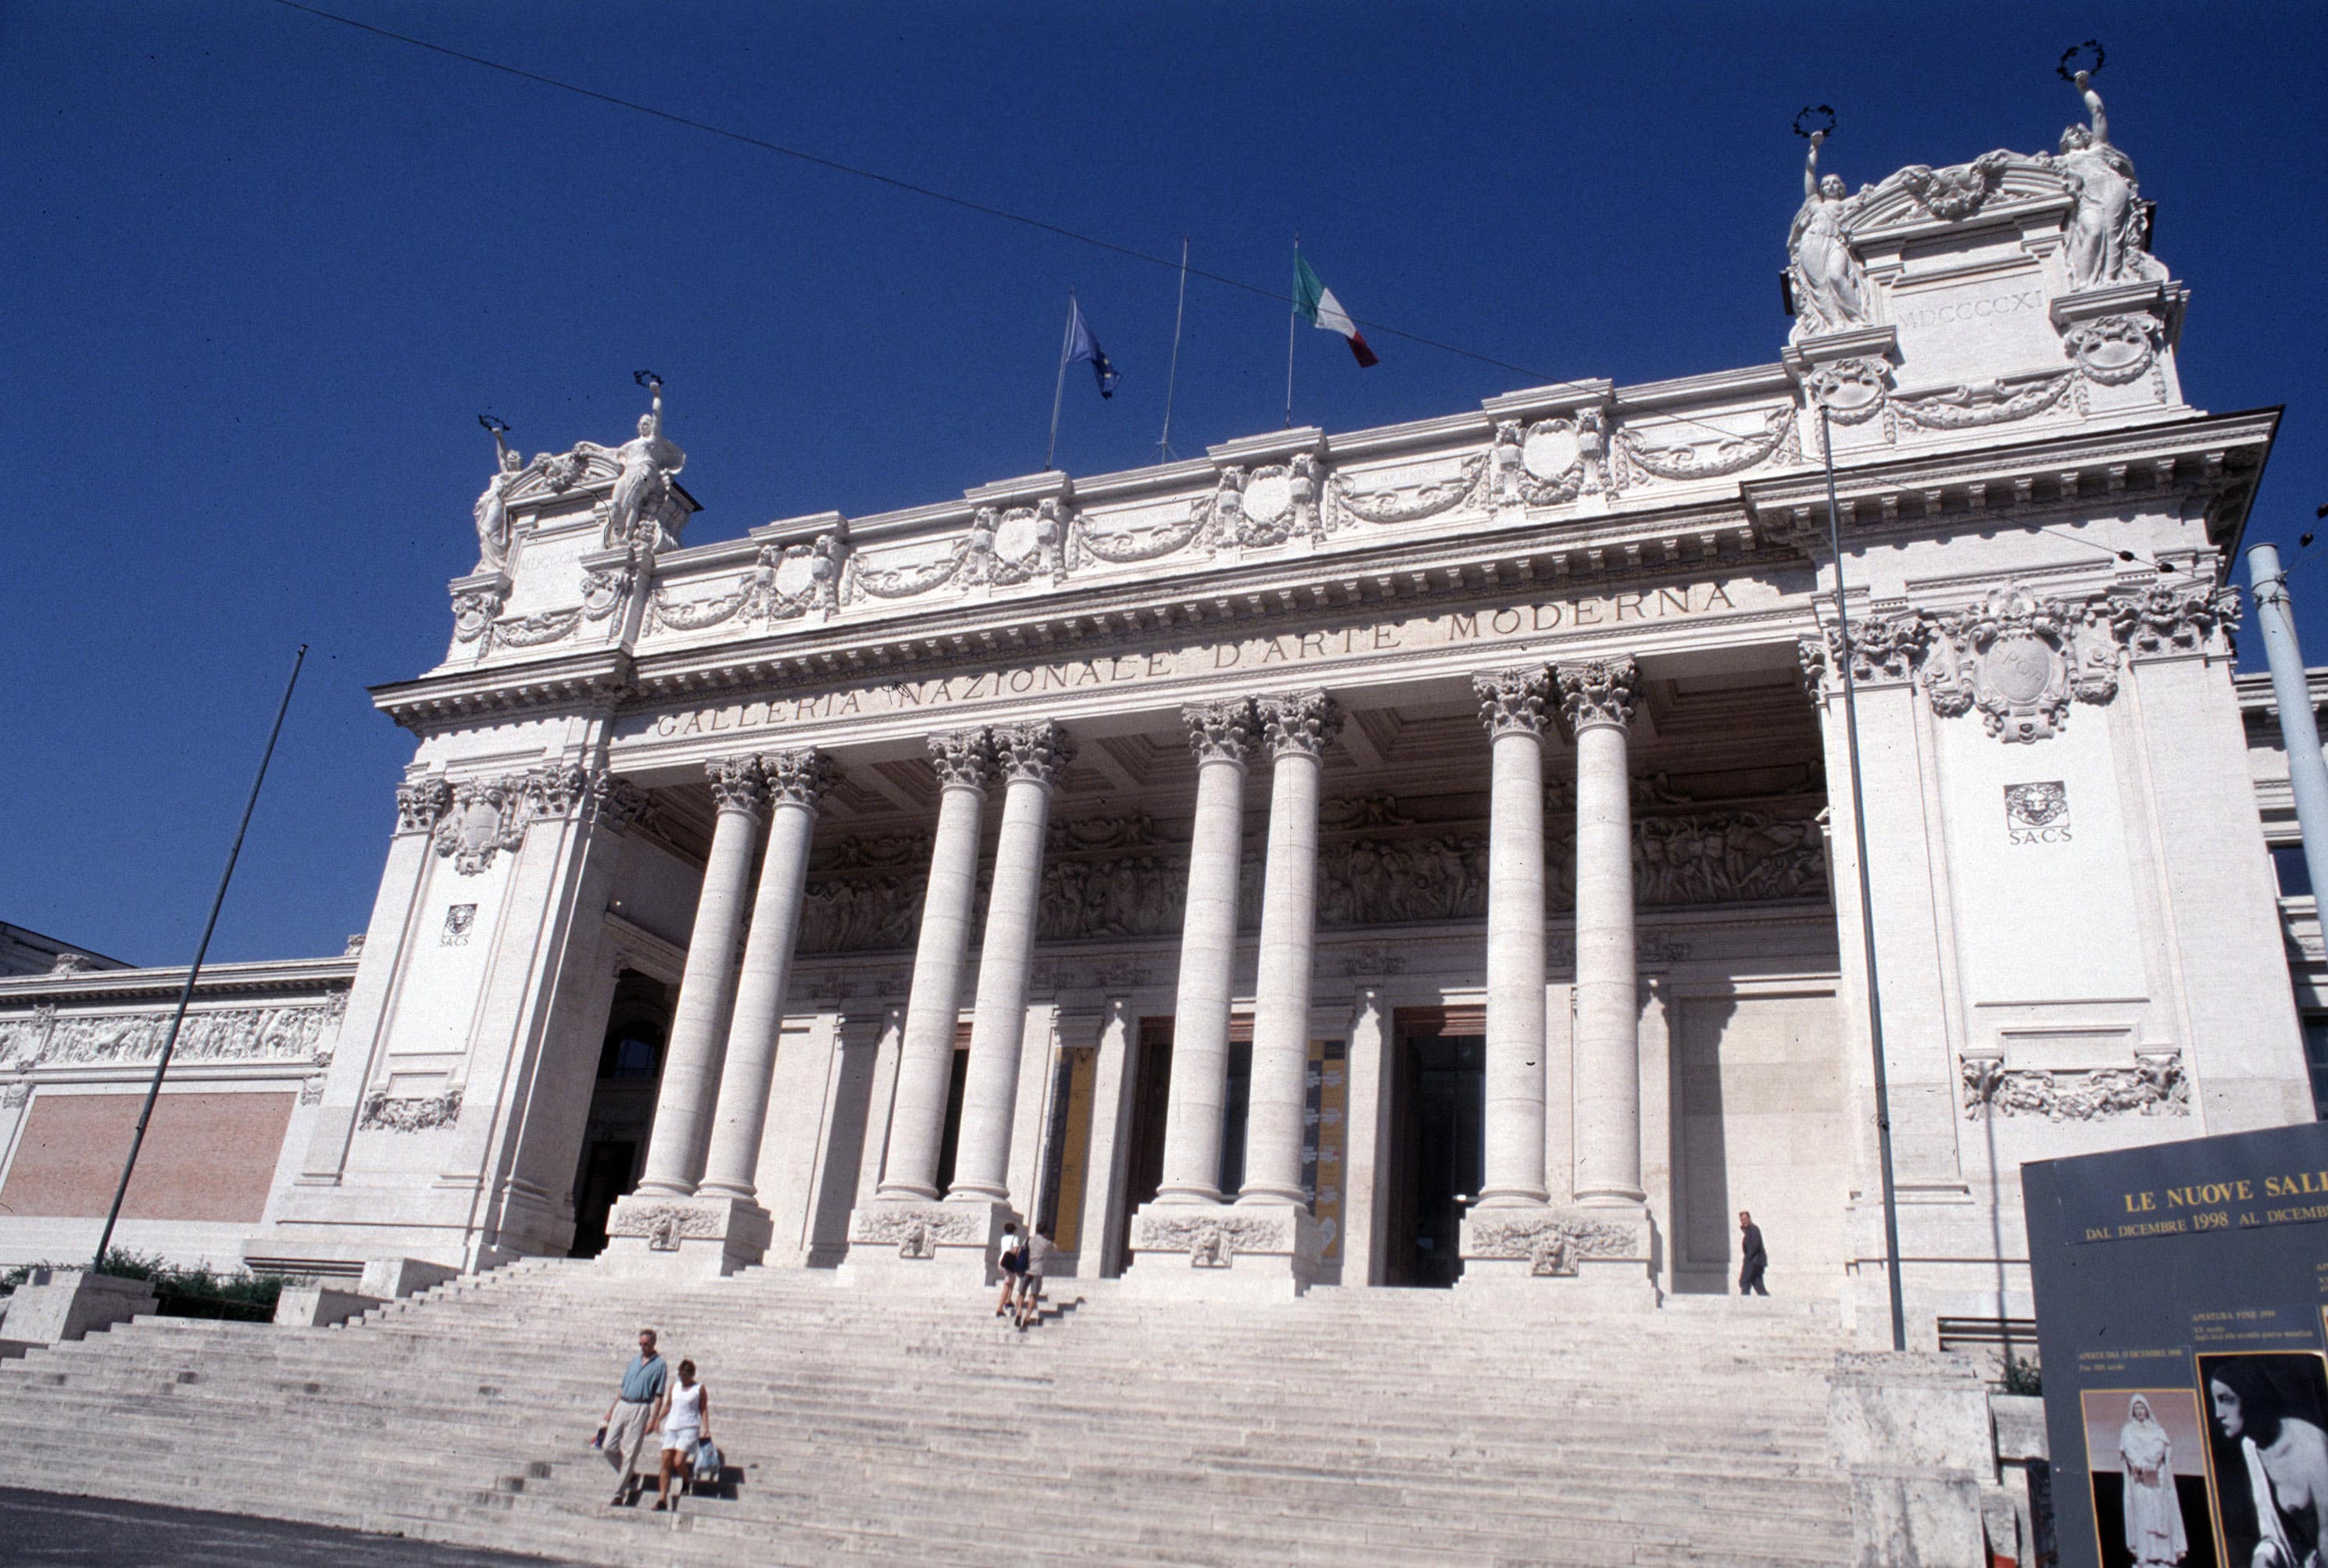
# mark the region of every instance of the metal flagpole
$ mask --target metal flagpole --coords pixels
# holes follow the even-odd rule
[[[1075,295],[1071,287],[1070,296],[1070,312],[1064,327],[1062,346],[1055,385],[1055,399],[1050,428],[1050,437],[1044,467],[1046,472],[1053,469],[1067,354],[1072,345],[1075,312]]]
[[[1289,326],[1284,426],[1291,427],[1293,382],[1295,329],[1299,319],[1300,288],[1299,282],[1299,234],[1294,235],[1294,250],[1297,261],[1297,271],[1289,315]]]
[[[1844,565],[1828,409],[1820,408],[1822,456],[1825,468],[1831,550],[1835,564],[1835,603],[1843,648],[1837,660],[1842,668],[1852,813],[1855,840],[1860,911],[1872,1049],[1892,1334],[1894,1351],[1905,1351],[1904,1309],[1886,1062],[1873,917],[1869,850],[1857,724],[1854,661],[1843,576]]]
[[[95,1253],[91,1271],[100,1270],[123,1206],[142,1144],[202,968],[305,655],[307,644],[299,644],[292,669],[203,931],[164,1041],[146,1100],[135,1127],[125,1165]]]
[[[1177,362],[1185,310],[1185,297],[1187,269],[1188,240],[1184,235],[1173,343],[1168,379],[1168,388],[1162,430],[1159,445],[1159,461],[1169,461],[1172,455],[1169,444],[1169,425],[1177,372]]]

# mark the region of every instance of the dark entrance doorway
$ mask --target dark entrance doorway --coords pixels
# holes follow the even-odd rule
[[[1120,1194],[1113,1254],[1105,1261],[1104,1273],[1120,1276],[1131,1261],[1129,1242],[1131,1216],[1154,1199],[1160,1187],[1163,1168],[1173,1047],[1174,1019],[1167,1016],[1142,1018],[1138,1033],[1133,1076],[1134,1094],[1130,1122],[1126,1178]],[[1221,1168],[1216,1182],[1225,1196],[1233,1200],[1243,1186],[1246,1123],[1250,1095],[1252,1019],[1249,1014],[1235,1014],[1231,1020],[1228,1081],[1225,1099]]]
[[[1463,1199],[1476,1196],[1483,1177],[1484,1039],[1477,1016],[1458,1019],[1436,1012],[1413,1017],[1402,1013],[1397,1019],[1396,1064],[1393,1077],[1384,1283],[1394,1286],[1448,1288],[1460,1273],[1460,1227]]]
[[[606,1220],[615,1203],[635,1188],[652,1129],[668,1027],[675,997],[674,989],[634,971],[619,974],[604,1042],[575,1184],[575,1235],[569,1253],[576,1257],[596,1256],[606,1245]]]

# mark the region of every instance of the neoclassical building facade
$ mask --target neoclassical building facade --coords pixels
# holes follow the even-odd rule
[[[1341,435],[1288,428],[1121,474],[1035,474],[874,518],[817,513],[699,546],[659,399],[632,443],[504,459],[479,505],[480,568],[455,583],[445,661],[373,695],[414,736],[370,925],[350,956],[249,980],[330,1033],[280,1037],[235,1084],[274,1105],[238,1146],[260,1174],[226,1229],[241,1255],[329,1273],[392,1254],[469,1268],[574,1252],[635,1270],[831,1269],[848,1289],[924,1289],[983,1280],[1007,1219],[1055,1236],[1055,1271],[1176,1294],[1457,1284],[1629,1304],[1732,1287],[1739,1210],[1769,1237],[1775,1291],[1830,1298],[1881,1330],[1885,1262],[1866,942],[1873,932],[1903,1272],[1918,1329],[2029,1315],[2016,1171],[2023,1160],[2306,1120],[2315,1113],[2256,773],[2270,772],[2267,708],[2234,687],[2228,571],[2277,415],[2190,408],[2174,365],[2188,291],[2147,254],[2131,169],[2099,130],[2080,145],[1901,173],[1853,196],[1812,176],[1791,246],[1796,330],[1778,363],[1650,384],[1535,387],[1433,419]],[[139,1057],[57,1046],[107,1035],[103,974],[0,981],[1,1197],[58,1188],[64,1107],[130,1091]],[[88,1228],[71,1216],[0,1218],[10,1257]],[[1864,797],[1851,788],[1848,671]]]

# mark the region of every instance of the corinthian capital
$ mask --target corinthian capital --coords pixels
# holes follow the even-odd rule
[[[1253,702],[1246,698],[1183,707],[1181,717],[1187,727],[1191,746],[1198,763],[1225,760],[1242,765],[1260,737],[1260,719]]]
[[[1634,660],[1627,658],[1557,665],[1553,671],[1557,684],[1562,720],[1570,731],[1602,726],[1629,727],[1633,715],[1638,675]]]
[[[998,765],[1010,782],[1025,780],[1048,785],[1072,760],[1077,749],[1071,737],[1059,726],[1047,720],[996,728],[990,733]]]
[[[1552,682],[1550,671],[1540,665],[1474,676],[1472,685],[1480,704],[1481,720],[1493,737],[1517,731],[1540,736],[1549,721]]]
[[[718,811],[740,810],[758,816],[765,811],[767,798],[765,776],[759,757],[745,756],[706,762],[706,772]]]
[[[1273,757],[1294,754],[1318,757],[1338,735],[1344,720],[1338,703],[1320,690],[1259,698],[1255,705]]]
[[[990,781],[994,771],[994,748],[989,731],[980,729],[930,736],[927,742],[933,765],[942,788],[959,786],[983,790]]]
[[[765,754],[758,758],[771,804],[800,805],[812,811],[840,777],[840,770],[831,757],[815,747],[802,750]]]
[[[452,803],[452,792],[449,784],[443,777],[429,777],[398,786],[396,793],[398,814],[398,831],[432,831]]]

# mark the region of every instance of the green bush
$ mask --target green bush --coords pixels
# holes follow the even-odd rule
[[[284,1287],[314,1282],[303,1277],[238,1271],[222,1274],[202,1268],[174,1268],[157,1256],[143,1256],[117,1247],[108,1251],[98,1272],[110,1276],[146,1282],[154,1288],[164,1316],[227,1316],[258,1319],[270,1319]],[[61,1269],[87,1267],[79,1262],[21,1266],[0,1272],[0,1289],[12,1291],[23,1283],[36,1267]]]
[[[2037,1362],[2014,1357],[2009,1347],[2005,1351],[2001,1377],[2002,1389],[2007,1394],[2042,1396],[2042,1373]]]

